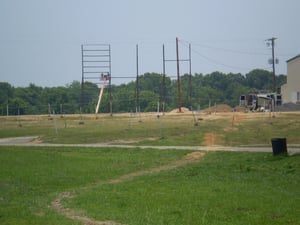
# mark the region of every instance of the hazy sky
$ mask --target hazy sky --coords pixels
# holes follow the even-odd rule
[[[112,64],[112,76],[136,76],[136,69],[135,46],[139,45],[139,73],[152,72],[162,73],[162,45],[165,44],[167,59],[175,59],[175,38],[179,38],[180,57],[184,59],[188,57],[188,42],[192,47],[192,73],[201,73],[206,74],[214,71],[240,73],[245,74],[253,69],[258,68],[271,70],[268,60],[271,56],[271,49],[266,44],[265,40],[272,37],[276,37],[275,53],[280,62],[276,67],[277,73],[286,74],[286,60],[300,54],[300,21],[299,16],[300,0],[147,0],[14,0],[0,0],[0,82],[8,82],[14,86],[27,86],[31,83],[41,86],[63,86],[75,80],[81,81],[81,44],[94,43],[111,44]],[[171,75],[176,75],[176,66],[172,61],[166,64],[166,74]],[[181,74],[188,73],[188,66],[186,62],[180,62]],[[118,84],[128,82],[128,79],[113,79],[112,83]]]

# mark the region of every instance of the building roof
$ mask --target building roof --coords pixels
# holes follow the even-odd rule
[[[286,61],[287,63],[291,61],[295,60],[295,59],[300,57],[300,54],[296,56],[290,59],[289,59]]]

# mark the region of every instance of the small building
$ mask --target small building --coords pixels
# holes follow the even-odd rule
[[[283,105],[285,103],[289,103],[300,104],[300,54],[288,60],[287,61],[287,83],[281,86],[282,101]]]
[[[259,90],[261,91],[252,92],[246,95],[241,95],[240,98],[240,106],[244,106],[245,107],[251,111],[266,111],[266,110],[270,111],[274,111],[274,107],[277,106],[281,105],[281,94],[280,94],[269,92],[265,90]]]

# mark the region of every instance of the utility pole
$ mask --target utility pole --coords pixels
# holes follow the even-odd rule
[[[269,61],[270,64],[272,64],[273,78],[273,92],[276,92],[276,79],[275,66],[275,62],[276,64],[278,63],[278,59],[275,59],[275,55],[274,51],[275,45],[275,40],[278,39],[273,37],[269,39],[266,40],[268,41],[267,44],[268,46],[271,45],[272,51],[272,59],[270,60]]]
[[[192,73],[191,69],[192,71],[191,64],[191,44],[189,44],[189,74],[188,89],[189,89],[188,92],[188,101],[190,108],[192,105],[191,99],[192,93]]]
[[[179,40],[180,39],[176,38],[176,59],[170,59],[166,60],[165,57],[165,47],[163,44],[163,83],[162,81],[163,86],[162,95],[165,101],[166,94],[165,87],[165,62],[176,62],[177,64],[177,77],[178,95],[178,112],[181,113],[182,111],[181,107],[182,105],[181,90],[180,71],[180,62],[183,61],[188,61],[189,63],[189,75],[190,73],[188,86],[189,84],[188,91],[188,102],[190,101],[191,97],[191,81],[192,83],[191,76],[191,46],[189,43],[189,59],[180,59],[179,56],[179,48],[178,43],[179,45]]]
[[[81,86],[81,90],[80,105],[80,112],[84,111],[83,110],[84,104],[84,58],[83,49],[83,45],[81,45],[81,49],[82,65],[82,75]],[[50,113],[49,114],[50,116]]]
[[[162,109],[164,115],[165,110],[166,94],[166,78],[165,63],[165,47],[163,44],[163,71],[162,86],[161,95]]]
[[[138,55],[138,45],[136,45],[136,91],[135,96],[136,94],[135,98],[136,96],[136,113],[140,112],[139,111],[139,63],[138,58],[139,60]]]
[[[109,71],[108,75],[109,81],[109,98],[110,112],[110,116],[114,115],[112,113],[112,93],[111,78],[112,80],[111,71],[111,48],[109,44]]]
[[[179,62],[179,53],[178,42],[178,38],[176,38],[176,54],[177,70],[177,76],[178,92],[178,111],[179,113],[183,112],[181,110],[181,92],[180,77]]]

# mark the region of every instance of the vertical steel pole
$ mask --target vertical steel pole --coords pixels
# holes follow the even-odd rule
[[[83,51],[84,51],[83,45],[81,45],[81,49],[82,63],[82,73],[81,88],[81,92],[80,107],[80,111],[82,111],[84,106],[84,55]]]
[[[112,116],[112,95],[111,80],[112,79],[111,72],[111,48],[109,44],[109,77],[108,75],[109,83],[109,100],[110,104],[109,102],[110,106],[110,116]]]
[[[135,95],[136,99],[136,112],[138,112],[139,106],[139,67],[138,63],[139,65],[138,52],[138,45],[136,45],[136,97]]]
[[[179,62],[179,55],[178,42],[178,38],[176,38],[176,53],[177,69],[177,76],[178,92],[178,111],[179,113],[183,112],[181,110],[181,92],[180,77]]]
[[[166,85],[165,81],[166,77],[165,64],[165,47],[163,44],[163,73],[162,88],[162,100],[161,98],[162,104],[162,110],[164,114],[165,105],[166,97]]]
[[[189,96],[188,94],[189,98],[189,101],[190,107],[192,103],[191,103],[192,87],[192,78],[191,63],[191,44],[189,44],[189,94],[188,92]]]

